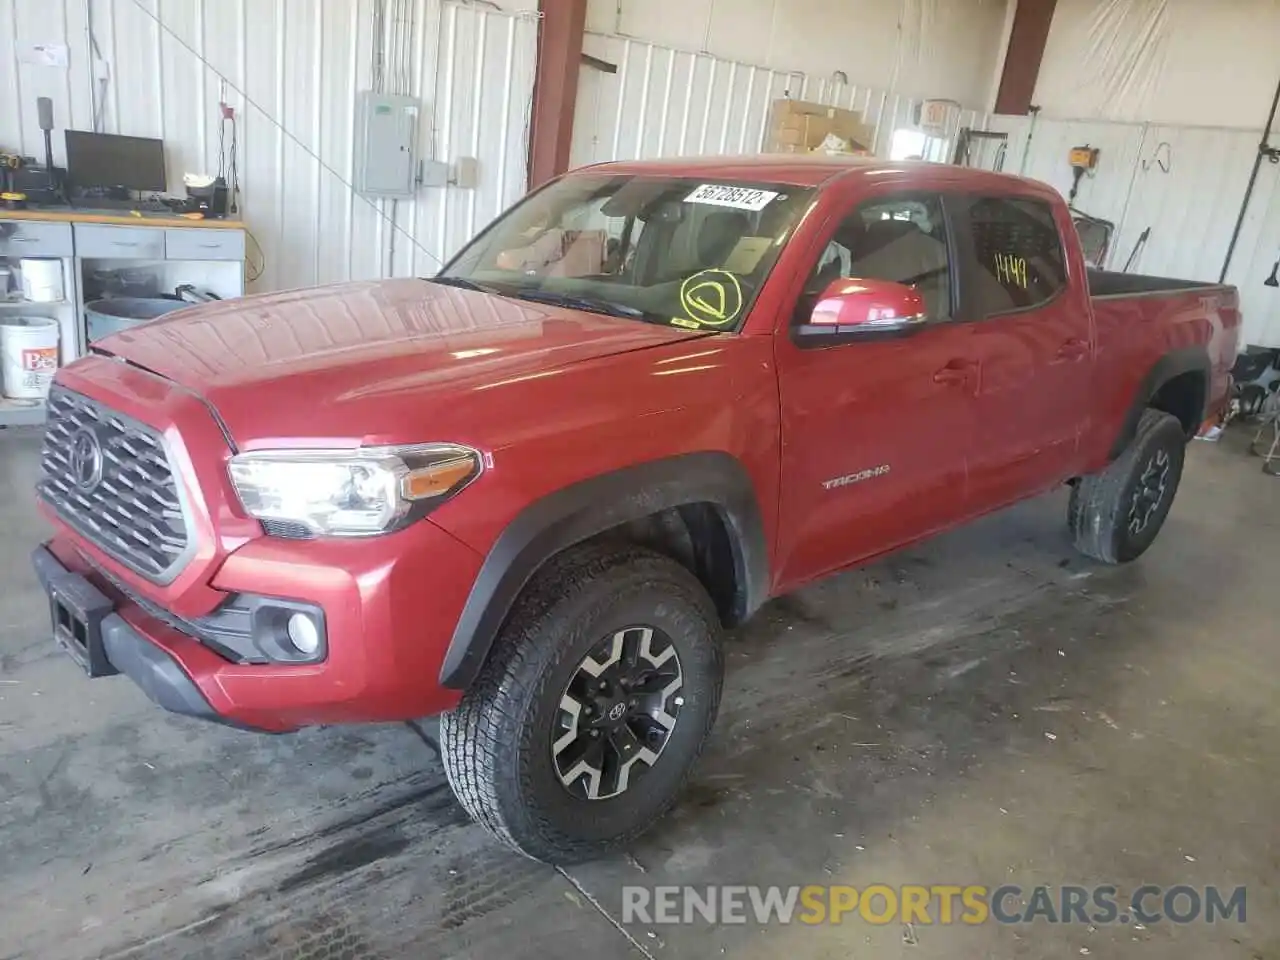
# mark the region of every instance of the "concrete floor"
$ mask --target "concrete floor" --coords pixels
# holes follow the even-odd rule
[[[47,640],[46,610],[26,558],[45,530],[31,508],[38,436],[0,431],[0,958],[503,957],[1029,957],[1280,958],[1280,856],[1275,815],[1280,793],[1280,576],[1280,482],[1263,477],[1235,435],[1219,446],[1196,445],[1177,505],[1159,543],[1135,566],[1105,569],[1076,558],[1063,535],[1065,495],[1049,496],[771,605],[731,639],[725,704],[712,746],[678,811],[625,857],[560,872],[508,855],[468,821],[451,799],[430,739],[404,726],[317,730],[271,739],[164,715],[123,679],[89,682]],[[1205,925],[871,926],[855,918],[839,926],[650,926],[620,922],[623,884],[1113,884],[1131,892],[1139,883],[1248,886],[1248,922]]]

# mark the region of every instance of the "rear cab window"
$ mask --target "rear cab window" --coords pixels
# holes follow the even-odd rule
[[[1054,299],[1067,287],[1064,252],[1051,205],[1044,201],[1017,197],[978,197],[969,202],[965,226],[972,253],[966,279],[971,312],[980,317],[1036,308]]]

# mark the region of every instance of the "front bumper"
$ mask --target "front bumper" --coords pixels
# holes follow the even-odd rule
[[[219,715],[174,658],[162,648],[142,635],[117,612],[110,612],[102,619],[100,626],[102,650],[106,662],[100,675],[107,675],[113,670],[130,678],[155,703],[172,712],[217,722],[236,724]],[[37,547],[32,556],[33,567],[47,594],[56,588],[78,587],[110,602],[88,579],[64,566],[47,547]]]
[[[112,609],[101,621],[102,646],[111,666],[132,679],[154,702],[173,712],[262,731],[285,732],[309,725],[393,721],[429,716],[453,708],[461,693],[438,685],[439,670],[455,624],[481,560],[477,554],[426,521],[393,536],[362,541],[291,542],[262,538],[249,542],[226,558],[210,585],[224,595],[249,592],[309,601],[324,610],[328,636],[327,657],[318,663],[238,663],[156,615],[126,593],[82,554],[75,536],[64,532],[36,551],[32,561],[47,591],[58,576],[79,577],[110,602]]]
[[[225,466],[233,446],[216,416],[196,395],[146,370],[102,356],[88,356],[58,371],[58,385],[158,433],[180,490],[192,552],[171,577],[149,578],[129,568],[95,541],[91,532],[78,532],[43,498],[39,507],[58,532],[46,546],[49,557],[105,598],[93,614],[95,636],[106,626],[113,637],[123,637],[117,619],[140,641],[115,639],[108,654],[105,641],[94,645],[165,707],[205,716],[205,706],[221,720],[261,730],[286,731],[309,725],[393,721],[426,716],[453,708],[461,693],[439,686],[440,670],[455,627],[484,558],[426,518],[395,533],[378,537],[297,541],[263,535],[263,526],[244,515]],[[237,644],[227,648],[193,627],[225,611],[229,597],[246,595],[302,602],[320,610],[327,642],[323,661],[309,662],[250,662]]]

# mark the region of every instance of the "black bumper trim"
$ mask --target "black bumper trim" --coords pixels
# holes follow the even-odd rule
[[[224,717],[217,713],[196,685],[171,656],[136,630],[117,613],[113,612],[103,618],[101,628],[104,648],[111,666],[132,680],[153,702],[171,712],[204,720],[239,729],[260,731]],[[32,553],[33,568],[46,592],[53,581],[70,577],[80,578],[87,586],[93,586],[86,578],[69,570],[43,545]]]

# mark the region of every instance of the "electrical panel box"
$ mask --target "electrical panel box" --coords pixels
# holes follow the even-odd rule
[[[410,97],[363,91],[360,95],[357,136],[356,188],[362,194],[373,197],[394,198],[408,198],[414,195],[417,165],[416,154],[417,127],[420,109],[419,101]]]

